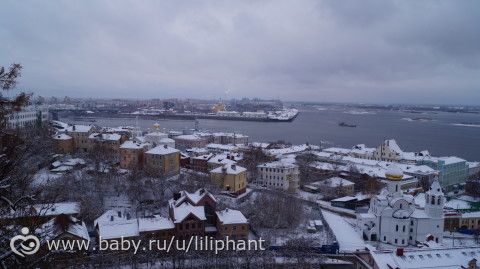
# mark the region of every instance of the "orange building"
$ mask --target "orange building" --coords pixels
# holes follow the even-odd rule
[[[57,134],[53,136],[53,138],[55,145],[55,152],[59,153],[64,154],[72,153],[74,150],[74,141],[72,137],[66,134]]]
[[[145,151],[149,149],[151,145],[150,143],[144,143],[132,141],[125,141],[120,147],[119,152],[120,150],[120,167],[126,169],[140,169],[143,167]]]

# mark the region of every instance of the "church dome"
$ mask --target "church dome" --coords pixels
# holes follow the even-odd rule
[[[403,171],[397,166],[392,164],[389,168],[385,174],[385,177],[390,180],[396,181],[400,181],[403,177]]]

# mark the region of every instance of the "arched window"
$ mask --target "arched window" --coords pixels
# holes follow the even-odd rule
[[[399,227],[400,226],[396,225],[396,231],[400,230],[399,229]]]
[[[437,199],[437,205],[440,205],[441,203],[441,199],[440,195]]]
[[[434,205],[435,205],[435,197],[436,196],[432,195],[431,200],[431,204]]]

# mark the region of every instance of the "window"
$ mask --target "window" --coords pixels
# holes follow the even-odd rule
[[[400,230],[399,229],[399,227],[400,226],[396,225],[396,231]]]

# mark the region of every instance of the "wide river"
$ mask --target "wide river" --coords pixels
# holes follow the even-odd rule
[[[326,146],[352,147],[353,145],[363,143],[370,147],[375,147],[380,144],[382,140],[394,138],[404,150],[409,151],[429,150],[433,156],[456,156],[464,158],[470,161],[480,160],[480,114],[438,112],[421,114],[397,111],[358,111],[341,108],[324,108],[319,109],[302,110],[296,119],[292,122],[263,122],[208,120],[199,120],[199,126],[201,130],[214,131],[236,132],[245,134],[250,136],[250,141],[260,141],[265,142],[282,140],[296,144],[304,143],[319,144]],[[144,130],[152,127],[154,123],[159,122],[163,131],[195,128],[195,122],[186,120],[145,120],[139,119],[138,124]],[[94,124],[113,127],[122,126],[135,126],[135,119],[105,118],[99,118]],[[345,122],[349,124],[357,124],[356,128],[339,126],[338,122]],[[65,118],[66,122],[73,123],[72,119]]]

